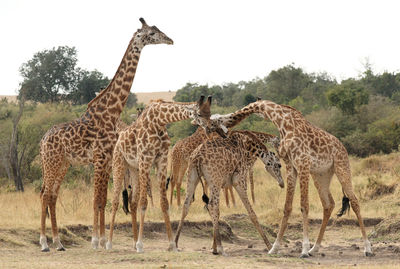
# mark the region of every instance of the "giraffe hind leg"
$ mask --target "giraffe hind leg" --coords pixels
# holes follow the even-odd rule
[[[362,217],[360,211],[360,205],[358,200],[353,190],[351,179],[351,174],[348,159],[344,160],[335,160],[334,165],[334,170],[337,177],[343,188],[345,196],[347,196],[350,201],[351,207],[356,215],[364,242],[364,252],[365,256],[373,256],[373,254],[370,241],[368,239]]]

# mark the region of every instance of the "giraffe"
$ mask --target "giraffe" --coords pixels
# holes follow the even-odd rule
[[[174,187],[176,183],[177,195],[177,203],[180,207],[180,191],[183,178],[188,166],[189,157],[194,150],[205,141],[217,135],[216,133],[211,134],[211,136],[206,134],[205,130],[203,128],[199,128],[190,136],[180,140],[176,143],[172,149],[171,156],[171,167],[170,171],[171,175],[167,180],[167,188],[170,181],[171,185],[170,202],[172,206],[173,198]],[[275,136],[269,134],[258,132],[252,132],[264,143],[271,143],[279,145],[279,139]],[[229,207],[229,192],[231,195],[233,206],[235,203],[232,187],[233,186],[229,186],[224,189],[226,205]],[[249,171],[249,178],[252,200],[255,204],[254,187],[253,171],[252,167]],[[256,159],[254,159],[253,167]]]
[[[370,242],[367,237],[362,217],[360,211],[360,206],[357,198],[353,191],[348,153],[343,145],[337,138],[307,121],[300,112],[290,106],[277,104],[271,101],[261,100],[250,104],[233,113],[215,118],[209,124],[208,132],[216,131],[223,136],[226,131],[237,124],[252,113],[256,113],[272,121],[279,131],[280,135],[279,156],[285,161],[288,177],[284,213],[277,237],[269,253],[274,254],[278,252],[287,226],[288,219],[292,210],[293,197],[297,178],[300,182],[301,199],[300,203],[303,220],[303,240],[301,257],[308,257],[319,250],[327,224],[335,205],[334,200],[329,189],[332,176],[336,175],[342,187],[345,198],[350,200],[351,206],[357,217],[364,242],[364,253],[367,257],[373,255]],[[310,174],[312,177],[323,207],[323,218],[318,237],[312,249],[310,249],[308,230],[308,214],[309,210],[308,187]]]
[[[194,122],[204,128],[207,127],[210,116],[211,96],[204,102],[204,96],[201,96],[198,102],[190,103],[167,102],[161,100],[155,101],[149,104],[135,123],[125,130],[121,132],[114,150],[112,167],[114,184],[109,240],[106,245],[106,249],[112,249],[112,244],[113,230],[115,219],[115,215],[118,208],[119,198],[126,169],[129,169],[131,175],[133,180],[133,188],[132,201],[130,205],[132,221],[132,229],[134,237],[134,246],[138,252],[143,252],[143,227],[147,205],[147,201],[146,188],[150,183],[149,173],[152,166],[156,166],[159,181],[160,197],[160,205],[162,210],[168,238],[170,243],[169,250],[176,251],[176,247],[172,237],[172,232],[168,209],[169,204],[166,195],[166,180],[168,151],[170,144],[170,140],[165,126],[169,123],[184,120],[190,118],[194,119]],[[138,205],[140,205],[140,225],[138,232],[136,218]]]
[[[131,40],[114,77],[108,86],[89,102],[86,112],[79,118],[70,122],[57,125],[48,130],[40,142],[40,153],[42,165],[43,181],[41,193],[41,229],[40,238],[41,250],[45,252],[49,251],[45,231],[45,225],[47,208],[50,209],[53,239],[57,250],[61,251],[65,250],[59,239],[56,218],[56,212],[55,208],[60,185],[70,165],[82,165],[92,163],[94,167],[94,200],[93,204],[94,214],[93,222],[92,247],[98,249],[99,241],[99,231],[98,227],[100,222],[100,245],[105,246],[104,211],[106,202],[108,177],[111,171],[111,161],[114,146],[117,140],[116,123],[126,103],[133,81],[141,52],[145,45],[156,44],[173,44],[173,41],[156,27],[147,25],[144,19],[140,18],[143,27],[137,30]]]
[[[124,184],[125,188],[123,192],[124,204],[123,211],[127,214],[129,213],[129,209],[125,203],[129,203],[131,199],[131,187],[132,183],[131,183],[129,170],[127,170],[124,179]],[[123,130],[128,128],[128,126],[130,126],[120,119],[118,119],[116,123],[116,130],[118,134]],[[151,187],[149,184],[147,187],[147,193],[150,198],[150,201],[153,208],[155,206],[154,205]],[[131,117],[135,120],[139,117],[142,112],[143,112],[144,108],[138,107],[137,109],[136,107],[137,114],[132,114]]]
[[[280,171],[281,165],[279,159],[274,153],[269,151],[263,143],[252,132],[246,131],[232,131],[227,138],[216,138],[205,142],[197,148],[195,150],[190,157],[190,162],[188,170],[188,174],[187,191],[180,222],[176,232],[175,241],[177,245],[184,220],[188,212],[196,186],[201,181],[204,190],[204,184],[201,178],[203,177],[210,187],[210,200],[203,194],[203,201],[205,201],[213,223],[213,254],[225,254],[222,247],[218,224],[219,216],[219,193],[221,188],[228,185],[233,185],[247,210],[251,220],[263,239],[268,249],[270,249],[271,245],[260,226],[256,214],[252,208],[247,196],[247,183],[246,179],[249,169],[254,162],[254,158],[259,158],[264,162],[266,170],[277,180],[281,188],[285,187]]]

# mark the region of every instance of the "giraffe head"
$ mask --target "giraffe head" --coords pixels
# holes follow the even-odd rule
[[[207,100],[205,102],[205,96],[201,96],[200,98],[195,105],[190,117],[192,118],[192,122],[190,122],[194,125],[198,125],[206,130],[208,130],[210,122],[211,110],[210,111],[212,100],[212,96],[208,96]]]
[[[265,165],[265,169],[276,179],[278,183],[281,188],[284,188],[284,182],[281,173],[281,165],[280,161],[278,157],[274,152],[268,151],[267,152],[263,152],[261,159]]]
[[[145,45],[156,44],[166,44],[171,45],[173,44],[173,40],[171,39],[165,34],[161,31],[155,26],[151,26],[147,25],[147,24],[143,18],[140,18],[140,22],[142,23],[142,28],[137,30],[137,31],[134,37],[134,41],[137,45],[141,45],[143,48]]]
[[[232,113],[231,113],[223,115],[217,114],[215,114],[211,115],[210,120],[206,128],[205,127],[207,134],[215,132],[219,134],[221,137],[226,138],[228,133],[228,129],[226,126],[229,121],[230,121],[230,117]]]

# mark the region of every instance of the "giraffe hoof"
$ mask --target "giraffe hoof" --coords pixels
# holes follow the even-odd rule
[[[51,250],[47,247],[43,249],[42,248],[41,252],[48,252]]]
[[[365,252],[365,256],[367,257],[371,257],[375,256],[375,254],[371,252]]]
[[[302,253],[300,256],[300,258],[309,258],[310,256],[310,254],[306,253]]]

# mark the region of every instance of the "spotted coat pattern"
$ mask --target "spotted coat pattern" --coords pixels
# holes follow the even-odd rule
[[[94,186],[94,194],[93,209],[94,213],[93,224],[92,247],[97,248],[99,244],[99,235],[98,226],[100,226],[100,245],[105,246],[105,236],[104,215],[107,193],[107,184],[111,168],[111,163],[114,146],[117,140],[116,124],[125,105],[132,85],[141,52],[145,45],[152,44],[173,44],[172,40],[154,26],[148,26],[141,17],[142,28],[137,30],[131,40],[114,77],[108,86],[97,95],[88,105],[86,112],[79,118],[70,122],[57,125],[48,130],[40,142],[40,155],[42,164],[43,182],[41,193],[41,225],[40,242],[42,251],[49,251],[45,234],[45,225],[47,208],[49,208],[52,226],[53,240],[58,250],[64,250],[59,238],[56,220],[56,212],[55,208],[60,186],[69,166],[78,165],[93,164],[94,168],[93,182]]]
[[[259,158],[264,162],[266,170],[277,180],[281,187],[283,187],[283,181],[280,171],[281,166],[279,159],[274,153],[269,151],[263,143],[252,132],[244,131],[232,131],[227,138],[216,138],[205,142],[194,150],[191,156],[188,171],[187,193],[182,211],[182,216],[176,233],[175,242],[178,243],[179,238],[185,217],[187,216],[195,189],[202,177],[210,188],[210,199],[207,206],[212,220],[214,230],[213,237],[213,254],[223,254],[223,250],[218,226],[219,214],[219,196],[221,188],[232,185],[236,190],[244,205],[248,212],[250,218],[263,239],[267,247],[272,248],[260,225],[256,215],[247,197],[247,183],[246,179],[249,169],[254,163],[254,158]]]
[[[337,138],[307,121],[300,112],[290,106],[280,105],[270,101],[263,100],[252,103],[233,113],[219,117],[211,121],[209,131],[217,131],[222,135],[225,128],[231,128],[251,114],[256,113],[272,121],[279,131],[280,135],[279,155],[284,160],[287,170],[287,189],[284,213],[275,243],[269,253],[277,253],[280,247],[289,217],[291,212],[296,181],[299,177],[301,196],[301,209],[303,217],[303,241],[301,257],[306,257],[318,251],[329,219],[335,204],[329,188],[333,174],[335,174],[342,186],[344,194],[350,199],[350,204],[357,217],[364,242],[364,252],[367,256],[372,255],[371,245],[367,237],[362,219],[358,200],[353,190],[351,179],[351,174],[348,154],[345,148]],[[323,218],[319,234],[313,248],[309,250],[308,223],[309,204],[308,195],[308,187],[310,174],[314,180],[314,184],[318,191],[323,208]]]
[[[114,183],[114,192],[112,202],[112,211],[109,240],[107,243],[107,249],[112,249],[112,244],[113,230],[115,219],[115,214],[118,208],[119,200],[119,196],[121,192],[126,169],[128,168],[133,179],[133,192],[131,205],[132,227],[134,238],[134,242],[137,252],[143,252],[143,227],[147,203],[146,189],[150,182],[149,174],[152,166],[155,166],[160,192],[160,204],[166,226],[167,235],[170,243],[169,250],[176,250],[175,244],[172,237],[172,231],[168,211],[168,201],[166,195],[166,187],[167,161],[168,153],[170,142],[166,127],[168,123],[184,120],[190,118],[194,119],[195,123],[204,128],[207,126],[210,116],[211,96],[205,102],[203,95],[197,103],[179,103],[160,101],[155,101],[148,105],[136,122],[132,124],[129,128],[121,132],[115,147],[112,166]],[[141,210],[139,232],[138,230],[136,217],[138,205]]]

